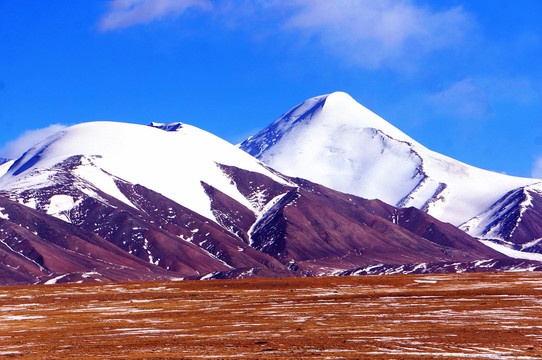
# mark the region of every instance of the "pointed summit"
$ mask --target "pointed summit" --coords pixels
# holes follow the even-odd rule
[[[325,134],[341,132],[349,128],[359,129],[364,128],[382,130],[400,140],[408,142],[415,142],[411,138],[357,102],[347,93],[338,91],[330,94],[314,97],[307,100],[291,109],[259,133],[243,142],[240,147],[250,154],[265,161],[265,154],[268,149],[276,144],[284,137],[291,138],[297,135],[309,135],[308,133],[302,134],[310,125],[312,136],[317,128]]]
[[[348,126],[354,128],[367,128],[379,130],[398,140],[414,143],[415,141],[385,120],[356,101],[347,93],[338,91],[327,95],[323,105],[320,121],[325,122],[327,126],[338,127],[343,127]]]
[[[243,142],[239,147],[285,175],[303,177],[340,191],[371,199],[377,198],[397,207],[416,207],[443,221],[450,222],[457,226],[480,214],[510,190],[536,182],[536,180],[513,177],[478,169],[429,150],[374,113],[357,102],[349,95],[343,92],[336,92],[312,98],[293,108],[256,135]]]

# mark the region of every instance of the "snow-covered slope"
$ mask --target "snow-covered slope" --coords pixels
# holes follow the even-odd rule
[[[0,159],[0,177],[4,175],[9,169],[14,162],[14,160]]]
[[[130,205],[130,201],[120,192],[114,180],[119,178],[134,184],[140,184],[165,196],[214,221],[216,220],[211,211],[210,200],[201,182],[204,182],[249,208],[254,207],[239,191],[232,182],[224,173],[219,164],[235,166],[247,170],[263,174],[280,182],[286,182],[261,165],[257,160],[223,140],[207,132],[185,124],[153,124],[149,126],[111,122],[92,122],[72,126],[48,138],[25,153],[21,158],[17,160],[0,180],[0,189],[5,190],[40,188],[49,185],[51,177],[55,172],[55,164],[77,155],[84,155],[83,163],[75,169],[74,173],[100,190]],[[71,205],[59,200],[59,208],[66,212],[65,207]]]
[[[239,147],[285,175],[303,177],[340,191],[371,199],[375,197],[397,207],[416,207],[441,220],[458,226],[483,212],[510,190],[535,183],[540,180],[513,177],[476,168],[429,150],[387,122],[358,103],[344,92],[336,92],[329,95],[319,96],[308,100],[292,109],[259,133],[243,142]]]

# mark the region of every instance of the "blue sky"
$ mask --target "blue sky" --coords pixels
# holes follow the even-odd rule
[[[33,0],[0,0],[0,157],[15,156],[37,139],[64,126],[81,122],[101,120],[141,123],[181,121],[197,126],[235,143],[264,127],[290,108],[308,98],[340,90],[347,92],[358,101],[431,149],[476,166],[513,175],[542,177],[542,0],[496,0],[461,1],[457,0],[260,0],[117,0],[113,1]]]

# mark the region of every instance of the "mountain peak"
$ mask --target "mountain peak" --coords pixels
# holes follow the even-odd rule
[[[375,132],[381,132],[398,140],[411,143],[416,142],[386,121],[360,104],[345,92],[339,91],[330,94],[318,96],[309,99],[291,109],[259,133],[243,142],[240,147],[252,155],[264,161],[266,151],[276,144],[284,137],[289,138],[289,142],[298,141],[298,137],[305,138],[312,137],[316,142],[318,138],[325,142],[324,138],[332,138],[337,137],[337,133],[366,131]]]
[[[357,104],[357,101],[349,94],[345,92],[341,91],[336,91],[326,95],[323,95],[325,103],[328,104],[336,104],[340,105],[347,106],[350,104],[355,103]]]
[[[490,172],[470,166],[429,150],[343,92],[335,92],[330,94],[311,98],[293,108],[256,135],[243,142],[239,147],[285,175],[302,177],[340,191],[371,199],[375,198],[399,207],[417,207],[444,221],[459,225],[482,212],[510,190],[533,183],[534,179],[523,179]]]
[[[327,95],[322,110],[322,120],[338,126],[347,126],[353,129],[373,129],[381,132],[397,140],[413,143],[416,142],[404,133],[388,122],[364,106],[359,103],[348,94],[344,92],[338,91]]]
[[[336,91],[326,95],[322,95],[324,96],[326,101],[351,102],[356,102],[352,97],[352,96],[345,92],[341,91]]]

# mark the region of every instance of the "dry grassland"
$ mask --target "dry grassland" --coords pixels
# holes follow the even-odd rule
[[[217,281],[62,285],[11,287],[0,287],[0,357],[19,359],[270,359],[532,359],[542,357],[542,273],[511,273],[461,274],[268,279]]]

